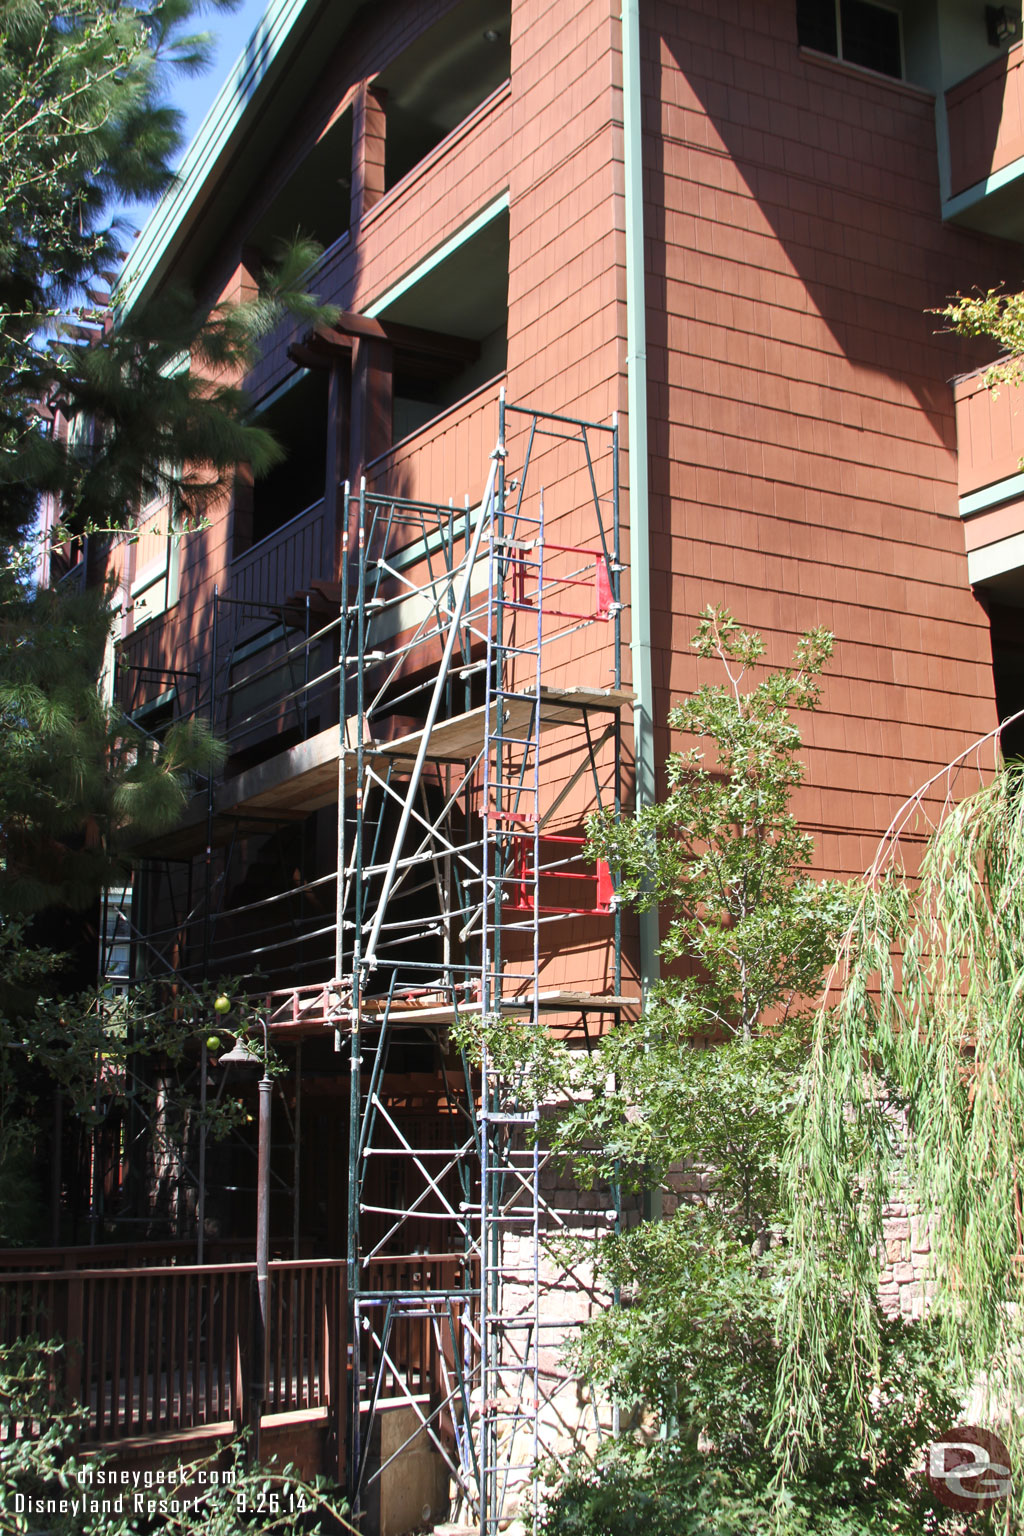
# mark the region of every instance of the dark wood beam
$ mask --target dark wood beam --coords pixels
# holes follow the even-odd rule
[[[325,509],[329,527],[333,527],[334,558],[331,573],[331,577],[338,577],[341,567],[345,527],[345,501],[341,483],[345,474],[345,458],[350,432],[349,409],[349,370],[336,356],[331,368],[329,378],[325,489]]]
[[[404,352],[413,352],[468,364],[479,357],[480,343],[473,339],[433,331],[386,320],[371,319],[346,311],[339,318],[334,328],[339,335],[383,341]]]
[[[353,343],[350,337],[343,336],[331,327],[317,324],[299,342],[290,344],[287,351],[290,359],[305,367],[316,369],[332,368],[336,362],[350,359]]]

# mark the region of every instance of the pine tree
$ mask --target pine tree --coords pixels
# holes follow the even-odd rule
[[[40,493],[56,494],[71,529],[125,527],[139,506],[160,493],[172,495],[181,526],[201,514],[239,462],[249,462],[257,474],[279,455],[269,434],[245,421],[246,399],[237,382],[252,363],[260,336],[287,310],[306,319],[325,314],[304,292],[302,280],[317,252],[305,241],[286,249],[254,302],[198,315],[192,294],[171,288],[113,320],[106,304],[127,233],[119,206],[154,199],[171,183],[173,158],[180,145],[180,116],[163,97],[169,75],[201,69],[209,53],[209,34],[189,31],[198,10],[232,7],[234,0],[0,0],[0,542],[9,542],[30,523]],[[56,411],[80,429],[56,435],[46,428]]]
[[[56,497],[68,532],[129,528],[141,506],[161,496],[180,530],[201,516],[243,461],[259,473],[281,455],[270,434],[246,420],[247,400],[239,382],[256,358],[261,338],[287,313],[306,320],[327,314],[303,286],[318,247],[297,238],[250,302],[201,313],[189,293],[170,289],[113,317],[102,303],[124,234],[118,209],[124,202],[153,199],[170,185],[181,117],[164,99],[169,77],[203,67],[212,39],[191,26],[202,9],[231,7],[231,0],[0,0],[0,860],[0,915],[35,912],[54,901],[80,909],[110,878],[118,837],[131,824],[157,831],[181,811],[187,774],[210,757],[210,745],[196,729],[174,728],[160,746],[102,704],[96,690],[111,620],[105,593],[37,592],[17,538],[44,493]],[[47,430],[54,411],[73,430]]]
[[[231,7],[229,0],[0,0],[0,1004],[2,1141],[22,1115],[28,1136],[39,1069],[59,1082],[64,1062],[96,1059],[97,994],[63,1010],[61,1048],[40,1069],[37,1046],[51,1038],[51,1000],[95,981],[95,925],[90,913],[105,885],[123,883],[131,836],[166,829],[182,812],[197,773],[209,772],[218,750],[200,726],[174,725],[158,743],[106,702],[98,688],[113,619],[106,591],[38,590],[30,552],[19,540],[44,494],[55,498],[68,533],[129,529],[141,507],[158,496],[171,507],[176,529],[187,529],[223,491],[241,461],[258,473],[281,455],[271,436],[249,422],[242,381],[267,331],[288,314],[307,321],[330,316],[304,289],[319,248],[300,239],[283,250],[252,301],[203,314],[189,293],[164,287],[153,300],[108,311],[109,285],[125,239],[120,206],[154,198],[170,185],[181,117],[165,100],[170,78],[203,67],[212,40],[192,26],[201,10]]]

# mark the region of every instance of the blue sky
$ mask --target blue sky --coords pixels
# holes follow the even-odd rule
[[[213,65],[207,72],[193,78],[181,77],[175,82],[173,93],[174,104],[186,115],[186,144],[191,140],[234,62],[245,46],[266,8],[267,0],[245,0],[234,12],[208,12],[200,18],[203,28],[217,37],[217,50]]]
[[[266,8],[267,0],[244,0],[235,12],[213,11],[199,17],[200,26],[214,35],[217,40],[215,57],[210,69],[195,77],[178,76],[173,83],[171,99],[184,115],[185,148],[192,139],[234,62],[245,46]],[[141,228],[152,209],[147,206],[124,209],[124,215],[132,225]]]

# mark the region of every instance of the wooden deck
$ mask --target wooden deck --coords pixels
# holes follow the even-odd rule
[[[105,1266],[105,1248],[31,1251],[36,1268],[26,1268],[20,1250],[0,1251],[0,1344],[31,1338],[61,1344],[47,1360],[53,1406],[75,1400],[86,1412],[77,1437],[81,1450],[102,1446],[121,1454],[231,1438],[250,1420],[251,1385],[259,1380],[252,1354],[256,1270],[254,1263],[168,1264],[165,1250],[182,1243],[133,1246],[135,1265]],[[338,1258],[270,1261],[265,1385],[260,1430],[303,1425],[325,1431],[323,1473],[335,1482],[344,1481],[345,1419],[349,1386],[345,1261]],[[404,1402],[411,1392],[428,1401],[440,1390],[450,1366],[451,1342],[438,1333],[426,1308],[406,1306],[395,1324],[380,1390]],[[465,1254],[385,1254],[360,1263],[362,1299],[465,1293],[469,1280]],[[0,1421],[0,1444],[39,1434],[41,1424],[5,1416]]]

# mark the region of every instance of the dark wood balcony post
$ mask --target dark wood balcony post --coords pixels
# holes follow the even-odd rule
[[[331,578],[340,580],[344,532],[345,503],[342,483],[345,475],[349,428],[348,412],[350,357],[347,350],[331,361],[328,391],[328,415],[326,448],[325,499],[326,537],[333,540],[334,555]]]
[[[347,1409],[349,1390],[347,1363],[348,1355],[346,1324],[348,1311],[345,1269],[340,1265],[330,1270],[331,1308],[331,1347],[328,1353],[331,1375],[331,1407],[335,1436],[335,1471],[339,1486],[345,1482],[347,1463]]]
[[[62,1178],[63,1112],[63,1096],[59,1087],[54,1094],[54,1108],[52,1145],[50,1202],[50,1242],[55,1249],[60,1244],[60,1233]]]
[[[357,334],[352,342],[352,371],[350,475],[354,487],[365,472],[367,464],[390,448],[392,435],[392,393],[393,347],[387,340]]]
[[[66,1389],[69,1397],[73,1402],[80,1403],[82,1395],[84,1336],[84,1282],[79,1275],[70,1275],[67,1282],[66,1299],[66,1314],[64,1336],[67,1342],[66,1363]]]
[[[365,214],[385,193],[386,91],[371,82],[363,82],[357,90],[353,104],[352,172],[351,185],[351,226],[356,228]]]

